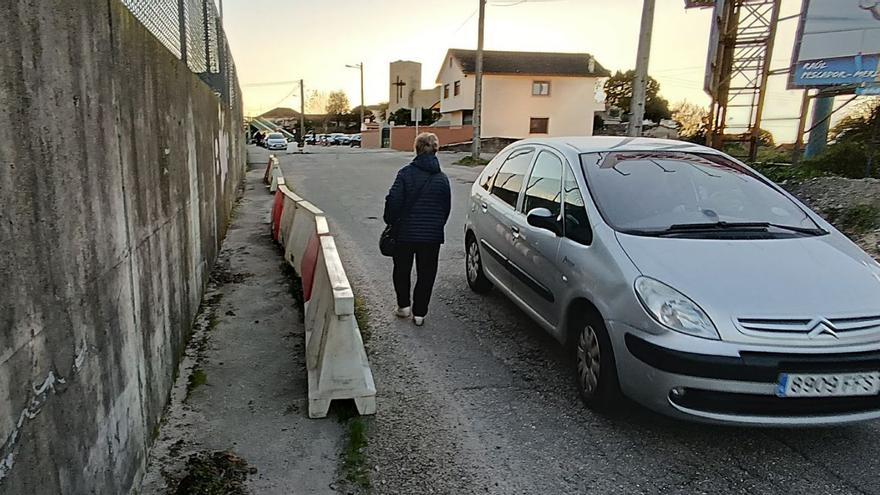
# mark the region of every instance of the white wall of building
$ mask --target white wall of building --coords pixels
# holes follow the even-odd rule
[[[467,75],[463,73],[460,64],[454,58],[450,68],[450,59],[447,58],[440,73],[438,80],[440,84],[440,111],[444,116],[444,120],[449,120],[445,114],[460,110],[472,110],[474,105],[475,89],[475,80],[473,75]],[[461,81],[461,90],[459,95],[455,97],[454,88],[455,81]],[[449,84],[449,97],[444,99],[444,86]],[[461,118],[459,115],[459,123]]]
[[[530,138],[530,121],[532,117],[550,119],[547,136],[590,136],[593,132],[593,121],[595,112],[604,110],[604,103],[595,102],[595,90],[600,78],[580,77],[524,76],[485,74],[483,80],[482,137]],[[438,78],[441,93],[440,108],[442,119],[453,125],[462,125],[462,110],[473,110],[475,83],[475,76],[464,74],[457,60],[446,58]],[[533,81],[550,81],[550,96],[532,96],[532,85]],[[454,81],[461,81],[461,90],[459,96],[454,94]],[[449,85],[449,97],[444,99],[443,86]]]
[[[593,132],[594,113],[604,109],[604,104],[595,102],[595,88],[599,78],[573,77],[484,75],[483,87],[482,137],[524,138],[532,136],[590,136]],[[534,118],[549,118],[548,134],[530,134],[530,119]],[[550,96],[532,96],[532,81],[550,81]]]

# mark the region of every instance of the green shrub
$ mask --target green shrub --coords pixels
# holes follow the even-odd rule
[[[867,159],[867,154],[863,145],[853,142],[842,142],[831,145],[818,156],[804,161],[804,166],[820,171],[849,178],[864,178]],[[878,166],[877,162],[880,157],[875,151],[874,162],[875,162],[871,176],[878,177]]]
[[[756,161],[762,163],[791,163],[791,153],[786,152],[771,148],[762,148],[759,149],[756,157]]]
[[[750,165],[756,170],[763,175],[774,182],[779,183],[790,180],[801,181],[812,178],[828,175],[827,173],[815,169],[802,164],[797,166],[793,165],[776,163],[756,163]]]
[[[830,218],[835,225],[846,233],[863,234],[876,229],[880,227],[880,208],[872,205],[856,205],[850,207],[832,210],[828,212]]]

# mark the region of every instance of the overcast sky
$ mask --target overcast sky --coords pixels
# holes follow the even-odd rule
[[[298,87],[293,81],[304,78],[307,90],[345,90],[354,106],[359,104],[358,71],[344,66],[364,61],[367,105],[389,100],[389,62],[404,59],[423,63],[423,86],[432,86],[447,48],[476,48],[478,0],[224,0],[225,26],[243,88],[246,114],[255,115],[279,105],[299,108]],[[632,69],[635,62],[642,0],[531,0],[513,6],[518,0],[488,0],[485,49],[502,50],[588,52],[611,71]],[[710,10],[685,10],[683,0],[657,0],[650,72],[661,83],[661,94],[672,103],[685,100],[707,106],[709,99],[702,90],[710,22]],[[796,117],[802,92],[785,90],[786,76],[772,77],[765,118]],[[782,68],[789,64],[797,21],[780,22],[772,68]],[[779,141],[793,141],[797,121],[768,120],[764,126],[774,132]],[[783,0],[783,17],[799,12],[800,0]]]

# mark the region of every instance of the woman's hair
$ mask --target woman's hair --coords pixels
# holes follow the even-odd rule
[[[420,133],[416,138],[414,142],[414,150],[416,155],[433,154],[437,152],[439,148],[439,138],[433,133],[426,132],[424,133]]]

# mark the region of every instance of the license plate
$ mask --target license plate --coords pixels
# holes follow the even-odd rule
[[[844,373],[832,374],[814,374],[784,373],[780,374],[776,392],[777,397],[829,397],[877,395],[880,390],[880,371],[875,372]]]

